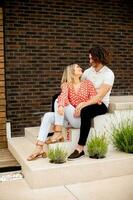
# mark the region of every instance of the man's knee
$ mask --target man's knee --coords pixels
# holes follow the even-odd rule
[[[81,119],[83,116],[83,118],[87,117],[88,120],[89,116],[91,118],[93,110],[91,105],[89,106],[84,107],[81,111],[81,115],[80,113]]]

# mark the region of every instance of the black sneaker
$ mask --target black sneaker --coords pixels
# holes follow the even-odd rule
[[[85,155],[84,151],[83,151],[79,153],[78,149],[77,151],[76,149],[68,158],[68,160],[72,160],[83,157]]]

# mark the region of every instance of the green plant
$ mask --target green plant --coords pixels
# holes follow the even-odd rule
[[[91,158],[95,158],[99,159],[100,158],[104,158],[107,152],[108,148],[108,144],[107,139],[105,135],[99,135],[101,136],[94,135],[87,144],[87,150],[89,154],[90,159]]]
[[[129,117],[128,119],[121,120],[118,125],[119,126],[113,126],[112,129],[112,141],[114,146],[117,150],[129,153],[133,153],[133,119],[132,121]]]
[[[54,163],[58,163],[58,164],[66,162],[68,154],[67,153],[62,147],[57,146],[57,147],[50,149],[49,148],[48,155],[49,160],[50,158],[49,162]]]

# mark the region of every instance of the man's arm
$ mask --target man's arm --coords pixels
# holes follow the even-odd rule
[[[86,106],[89,105],[96,104],[98,102],[102,101],[103,97],[112,89],[112,86],[107,84],[102,84],[102,85],[99,89],[97,95],[92,97],[89,101],[86,102]]]
[[[101,101],[102,101],[103,97],[112,89],[112,86],[108,84],[102,84],[102,85],[99,89],[97,95],[92,97],[91,99],[86,102],[83,102],[79,104],[78,105],[76,108],[74,116],[77,117],[81,116],[80,115],[80,112],[82,108],[86,107],[86,106],[95,104]]]

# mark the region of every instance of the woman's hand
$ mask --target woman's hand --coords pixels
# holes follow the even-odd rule
[[[80,115],[81,109],[85,107],[86,105],[87,107],[87,103],[85,102],[81,102],[83,103],[79,103],[76,108],[75,110],[74,117],[79,117]]]
[[[59,106],[58,108],[58,112],[60,115],[64,115],[64,107],[63,106]]]

